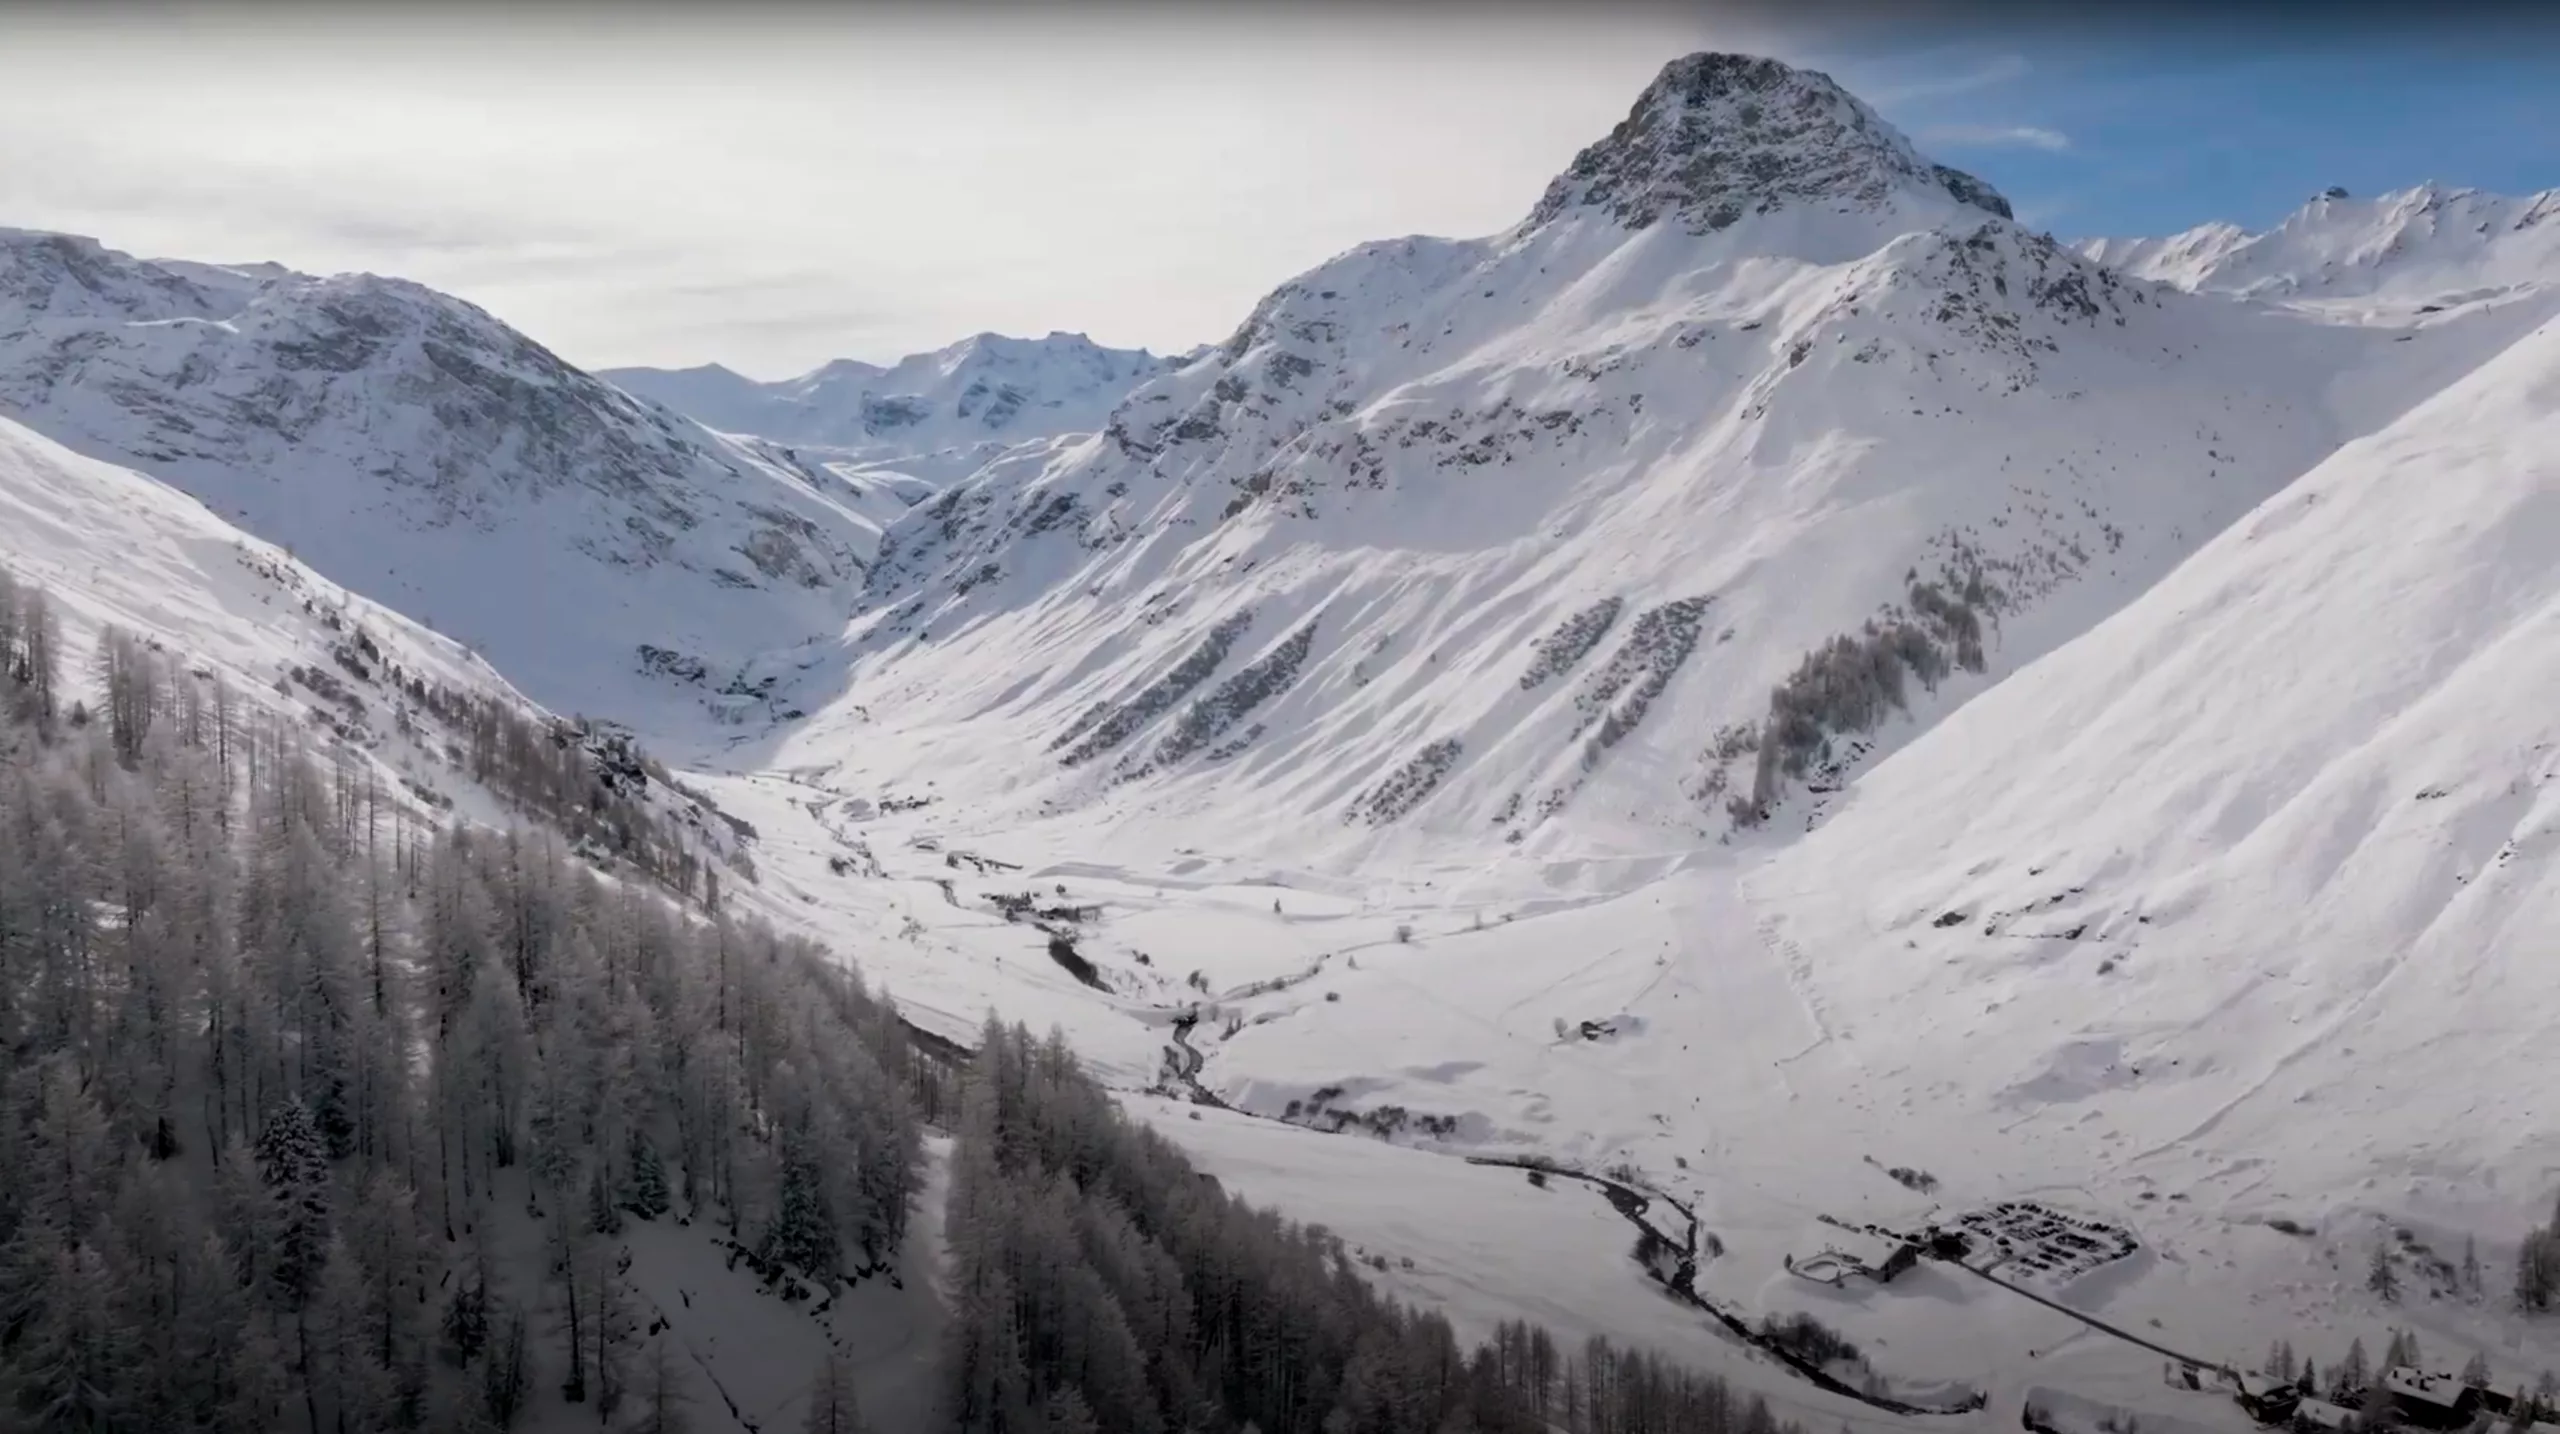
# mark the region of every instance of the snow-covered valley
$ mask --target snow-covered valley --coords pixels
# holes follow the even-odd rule
[[[2560,917],[2560,258],[2555,195],[2324,195],[2276,230],[2059,244],[1819,74],[1713,54],[1678,61],[1503,234],[1365,244],[1277,287],[1224,343],[1169,360],[1052,334],[759,385],[722,369],[580,372],[468,305],[398,281],[134,259],[85,240],[0,231],[0,563],[54,593],[83,652],[112,623],[203,663],[442,811],[494,826],[524,819],[391,697],[335,697],[355,630],[371,659],[519,710],[610,718],[677,770],[638,788],[675,848],[738,871],[728,899],[847,957],[923,1031],[965,1044],[988,1013],[1060,1030],[1085,1063],[1231,1191],[1343,1235],[1381,1286],[1484,1336],[1505,1318],[1638,1343],[1727,1377],[1807,1427],[2013,1428],[2036,1388],[2212,1429],[2246,1427],[2229,1397],[2163,1382],[2164,1351],[2242,1369],[2283,1339],[2322,1361],[2405,1328],[2447,1369],[2478,1352],[2506,1390],[2560,1363],[2560,1328],[2507,1299],[2516,1258],[2560,1190],[2560,1075],[2546,1037]],[[2131,1236],[2120,1258],[1927,1259],[1890,1281],[1826,1278],[1862,1239],[1993,1216],[2011,1201]],[[1858,1345],[1827,1389],[1723,1324],[1803,1313]],[[1579,1172],[1631,1191],[1693,1259],[1682,1298],[1630,1251],[1639,1219]],[[732,1375],[824,1349],[792,1335],[723,1330]],[[2377,1246],[2404,1286],[2391,1304],[2366,1287]],[[647,1250],[645,1282],[701,1253]]]

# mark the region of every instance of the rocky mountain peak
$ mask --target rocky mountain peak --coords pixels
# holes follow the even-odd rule
[[[105,318],[128,321],[211,315],[227,307],[185,276],[140,264],[86,236],[0,227],[0,305],[17,318]]]
[[[2007,201],[1982,179],[1924,159],[1901,133],[1825,75],[1760,57],[1708,52],[1672,61],[1640,96],[1628,116],[1552,182],[1530,219],[1535,225],[1580,208],[1599,208],[1629,228],[1644,228],[1669,215],[1698,233],[1724,228],[1749,213],[1766,212],[1792,202],[1844,202],[1872,209],[1898,191],[1936,192],[2004,218],[2014,217]]]

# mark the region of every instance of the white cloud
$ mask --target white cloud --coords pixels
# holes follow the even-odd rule
[[[762,377],[797,372],[833,356],[887,359],[981,330],[1090,332],[1098,341],[1173,350],[1225,336],[1269,287],[1357,242],[1406,232],[1489,233],[1517,220],[1579,148],[1609,130],[1661,65],[1689,49],[1770,47],[1691,11],[1400,13],[1352,22],[1341,12],[1002,9],[936,24],[926,12],[857,6],[840,19],[809,11],[641,12],[603,31],[581,10],[550,20],[400,18],[322,23],[300,10],[189,12],[189,24],[145,28],[42,11],[11,36],[12,83],[0,89],[0,133],[39,137],[0,162],[0,223],[81,231],[133,252],[396,273],[463,294],[584,365],[721,361]]]
[[[2020,125],[1958,124],[1933,125],[1919,136],[1923,144],[1976,148],[2023,147],[2061,153],[2071,148],[2071,140],[2064,133],[2048,128]]]
[[[1893,106],[1915,101],[1965,94],[2022,79],[2033,69],[2025,55],[2006,53],[1988,57],[1962,69],[1945,70],[1930,66],[1927,73],[1911,73],[1921,66],[1911,63],[1898,64],[1860,92],[1863,98],[1878,106]]]

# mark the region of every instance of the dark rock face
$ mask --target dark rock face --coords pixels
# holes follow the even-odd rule
[[[99,318],[145,320],[212,316],[221,308],[219,302],[180,274],[154,270],[137,283],[119,257],[91,238],[63,234],[0,230],[0,333],[17,330],[14,318]]]
[[[2009,205],[1987,182],[1920,157],[1903,136],[1826,76],[1757,57],[1704,52],[1672,62],[1642,94],[1630,114],[1603,140],[1585,149],[1550,186],[1531,217],[1540,224],[1578,207],[1598,207],[1629,228],[1644,228],[1670,215],[1698,234],[1724,228],[1750,213],[1764,213],[1791,202],[1834,202],[1872,208],[1898,188],[1934,189],[2004,218],[2012,217]]]
[[[2008,201],[1983,180],[1949,166],[1932,164],[1932,177],[1958,200],[2006,219],[2014,220],[2014,213]]]

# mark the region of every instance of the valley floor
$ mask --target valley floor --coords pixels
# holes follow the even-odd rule
[[[2162,1356],[1950,1265],[1926,1260],[1890,1283],[1823,1284],[1788,1272],[1843,1237],[1833,1221],[1909,1231],[2014,1200],[2131,1231],[2137,1249],[2092,1271],[2021,1277],[2044,1298],[2201,1361],[2252,1369],[2277,1338],[2330,1366],[2356,1337],[2377,1352],[2391,1329],[2410,1328],[2448,1369],[2480,1349],[2507,1387],[2560,1360],[2560,1336],[2506,1313],[2498,1273],[2484,1302],[2428,1287],[2425,1250],[2458,1259],[2466,1230],[2420,1227],[2403,1237],[2409,1295],[2385,1309],[2361,1288],[2378,1210],[2407,1208],[2402,1192],[2289,1185],[2303,1152],[2219,1144],[2216,1115],[2253,1095],[2249,1064],[2185,1079],[2138,1073],[2102,1032],[2049,1030],[2036,1050],[1992,1048],[1947,1006],[1875,1007],[1829,961],[1810,961],[1751,890],[1752,857],[1728,848],[1668,856],[1648,878],[1613,892],[1579,869],[1520,862],[1415,874],[1396,884],[1227,862],[1208,851],[1161,850],[1116,861],[1112,837],[970,830],[928,807],[884,814],[865,798],[768,774],[701,777],[715,801],[759,830],[760,904],[856,957],[917,1024],[964,1041],[987,1012],[1063,1030],[1094,1071],[1238,1194],[1333,1229],[1378,1263],[1382,1286],[1448,1312],[1469,1337],[1522,1315],[1572,1337],[1605,1332],[1727,1374],[1810,1426],[2015,1427],[2028,1389],[2041,1386],[2208,1427],[2248,1427],[2228,1396],[2169,1387]],[[1911,1420],[1815,1387],[1654,1283],[1632,1256],[1635,1231],[1592,1185],[1465,1161],[1467,1155],[1544,1156],[1593,1174],[1613,1169],[1696,1214],[1699,1295],[1750,1322],[1806,1311],[1864,1351],[1848,1382],[1931,1407],[1984,1395],[1979,1411]],[[1040,918],[1008,919],[990,897],[1029,893],[1109,989],[1091,990],[1052,957]],[[1183,1100],[1188,1048],[1200,1052],[1199,1089],[1229,1109]],[[1925,1195],[1887,1174],[1930,1174]]]

